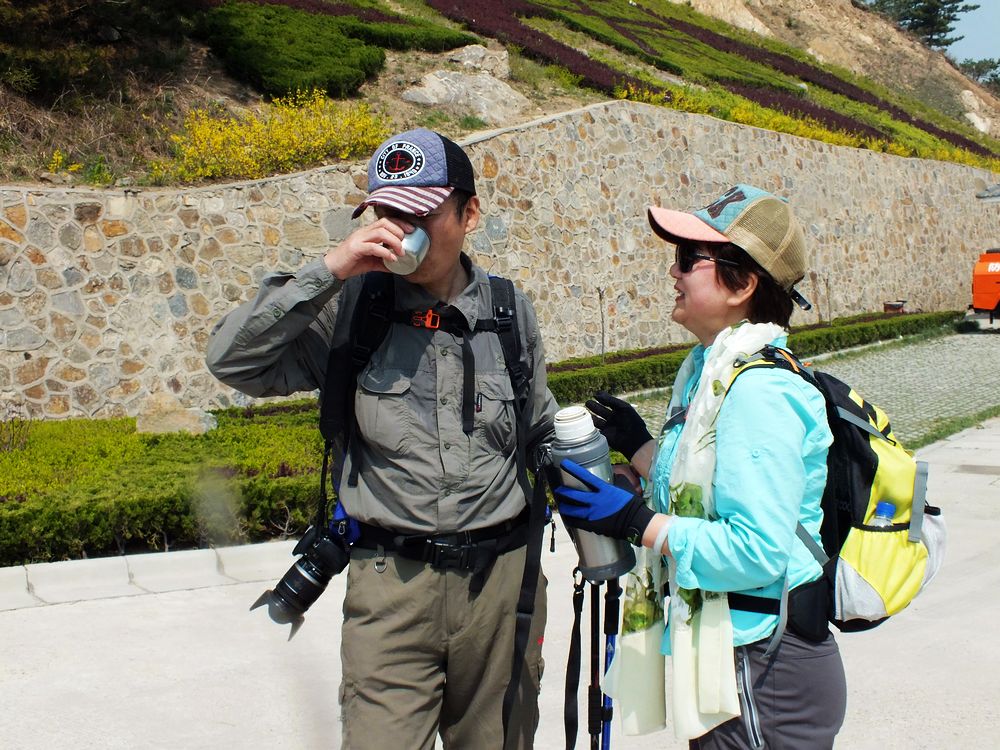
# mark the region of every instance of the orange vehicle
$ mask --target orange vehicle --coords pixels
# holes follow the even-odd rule
[[[1000,316],[1000,248],[986,250],[978,260],[974,268],[972,280],[972,307],[976,313],[989,313],[991,325],[994,320],[994,316]]]

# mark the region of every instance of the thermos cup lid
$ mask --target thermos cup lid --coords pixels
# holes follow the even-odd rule
[[[402,241],[402,248],[405,253],[401,256],[397,256],[397,261],[390,263],[382,261],[387,270],[398,275],[407,275],[414,272],[420,265],[427,253],[430,243],[429,236],[421,227],[415,227],[412,232],[405,234]]]
[[[556,441],[565,442],[574,442],[582,440],[590,436],[596,431],[591,414],[582,406],[571,406],[559,410],[554,417],[554,428]]]

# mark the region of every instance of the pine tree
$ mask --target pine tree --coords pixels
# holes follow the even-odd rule
[[[996,94],[1000,96],[1000,59],[985,58],[980,60],[966,59],[959,63],[959,68],[968,76]]]
[[[873,9],[894,19],[901,27],[914,33],[928,46],[943,50],[964,37],[948,35],[954,31],[954,25],[960,14],[978,9],[980,5],[957,0],[869,0],[869,4]]]

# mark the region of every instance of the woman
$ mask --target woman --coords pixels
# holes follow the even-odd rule
[[[629,457],[632,468],[651,483],[652,510],[638,497],[566,462],[563,468],[577,475],[592,491],[557,488],[556,495],[565,523],[650,546],[667,558],[672,593],[663,651],[673,657],[675,731],[695,748],[830,748],[842,723],[846,704],[846,684],[838,647],[827,627],[821,600],[806,612],[801,602],[821,585],[821,567],[795,532],[799,524],[818,542],[827,453],[832,440],[822,395],[799,375],[774,367],[752,367],[734,377],[744,359],[769,344],[784,348],[793,303],[809,306],[793,287],[805,276],[804,234],[786,202],[750,185],[737,185],[704,209],[689,213],[651,207],[648,218],[655,233],[677,248],[671,271],[677,293],[672,317],[700,340],[682,366],[675,381],[668,422],[655,442],[637,412],[625,402],[601,392],[587,404],[612,448]]]

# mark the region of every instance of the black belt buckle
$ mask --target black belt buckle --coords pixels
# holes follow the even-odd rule
[[[472,561],[475,545],[458,545],[432,539],[428,539],[425,543],[425,559],[433,568],[469,570],[472,568]]]

